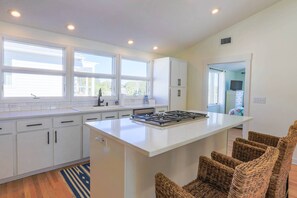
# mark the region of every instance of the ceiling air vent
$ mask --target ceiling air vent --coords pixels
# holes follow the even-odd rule
[[[229,38],[225,38],[221,39],[221,45],[227,44],[231,43],[231,37],[227,37]]]

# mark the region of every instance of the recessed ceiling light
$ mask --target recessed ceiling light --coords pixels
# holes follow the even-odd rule
[[[21,13],[19,11],[15,10],[11,10],[10,13],[12,16],[17,18],[21,16]]]
[[[135,42],[133,40],[129,40],[128,43],[130,45],[131,45]]]
[[[220,11],[218,10],[220,9],[216,8],[211,11],[211,12],[213,15],[218,13]]]
[[[67,27],[68,30],[73,31],[75,28],[75,26],[71,24],[68,24]]]
[[[154,46],[153,49],[154,50],[158,50],[158,46]]]

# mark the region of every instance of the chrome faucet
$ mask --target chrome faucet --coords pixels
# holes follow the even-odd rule
[[[98,104],[96,105],[100,106],[101,106],[101,105],[104,101],[105,100],[101,100],[102,95],[102,91],[100,87],[98,95]]]

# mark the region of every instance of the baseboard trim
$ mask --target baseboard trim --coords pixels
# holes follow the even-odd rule
[[[297,165],[297,158],[293,158],[292,163],[292,164]]]
[[[86,162],[90,160],[89,158],[83,158],[85,159],[78,160],[71,162],[54,166],[39,170],[38,170],[23,174],[14,176],[8,178],[2,179],[0,180],[0,184],[2,184],[16,180],[24,178],[30,176],[46,172],[58,169],[69,166],[79,163]]]

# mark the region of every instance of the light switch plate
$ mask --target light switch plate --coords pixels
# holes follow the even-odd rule
[[[254,97],[253,99],[253,103],[258,104],[266,104],[266,97]]]

